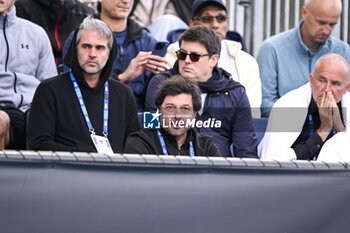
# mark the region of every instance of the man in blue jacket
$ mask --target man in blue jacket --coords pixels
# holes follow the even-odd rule
[[[166,59],[156,55],[152,55],[152,51],[155,49],[157,41],[144,29],[138,24],[128,17],[133,6],[133,0],[99,0],[98,8],[100,15],[95,16],[105,22],[112,30],[117,42],[118,48],[118,53],[114,61],[114,64],[111,76],[128,85],[132,90],[136,100],[138,111],[140,112],[144,111],[145,95],[147,86],[150,80],[154,75],[166,70]],[[64,54],[68,49],[72,35],[65,42]]]
[[[267,39],[263,44],[259,51],[257,59],[259,65],[262,88],[262,101],[261,110],[262,116],[267,117],[274,103],[282,96],[288,92],[305,84],[309,81],[309,76],[313,71],[316,61],[323,55],[329,53],[336,53],[342,56],[350,62],[350,49],[349,45],[331,36],[332,31],[337,23],[342,11],[342,4],[341,0],[309,0],[302,9],[302,15],[303,19],[297,27]]]
[[[234,157],[240,157],[257,158],[257,141],[252,123],[251,111],[248,99],[243,86],[239,83],[232,80],[229,73],[222,69],[216,66],[218,61],[221,48],[221,43],[219,38],[210,28],[203,26],[193,26],[186,30],[179,39],[180,50],[177,53],[178,59],[171,70],[164,72],[153,77],[147,89],[146,102],[146,109],[151,110],[156,110],[155,99],[155,94],[158,88],[158,85],[171,76],[178,74],[197,83],[202,91],[202,108],[198,113],[196,119],[208,123],[196,128],[200,133],[213,136],[215,143],[224,157],[231,157],[230,145],[233,144]]]

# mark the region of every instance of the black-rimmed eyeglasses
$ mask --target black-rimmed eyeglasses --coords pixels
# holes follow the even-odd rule
[[[206,56],[210,56],[210,54],[201,54],[193,52],[189,53],[182,50],[180,50],[176,52],[176,54],[179,60],[185,60],[188,54],[189,56],[191,61],[194,62],[198,62],[200,58],[201,57]]]

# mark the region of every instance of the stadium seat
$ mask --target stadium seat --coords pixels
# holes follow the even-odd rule
[[[257,139],[259,144],[263,137],[267,126],[268,118],[253,118],[253,125],[256,135]]]

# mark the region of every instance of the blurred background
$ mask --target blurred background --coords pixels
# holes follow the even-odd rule
[[[247,47],[247,51],[255,57],[263,41],[269,37],[294,27],[298,24],[301,18],[301,9],[305,2],[305,0],[225,0],[228,11],[229,21],[229,30],[234,30],[240,33],[244,38]],[[341,18],[335,28],[332,35],[348,43],[350,42],[350,34],[348,18],[350,7],[349,2],[350,0],[343,0],[343,10]],[[80,0],[96,10],[98,0]]]

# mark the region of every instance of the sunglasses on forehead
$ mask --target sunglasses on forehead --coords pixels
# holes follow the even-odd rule
[[[204,23],[212,23],[214,18],[215,18],[218,23],[221,23],[227,20],[227,17],[224,15],[218,15],[216,16],[208,16],[194,17],[193,20],[198,21],[202,21]]]
[[[206,56],[210,56],[210,54],[201,54],[193,52],[189,53],[182,50],[180,50],[176,52],[176,54],[179,60],[185,60],[188,54],[190,58],[190,59],[192,62],[196,62],[199,61],[200,57]]]

